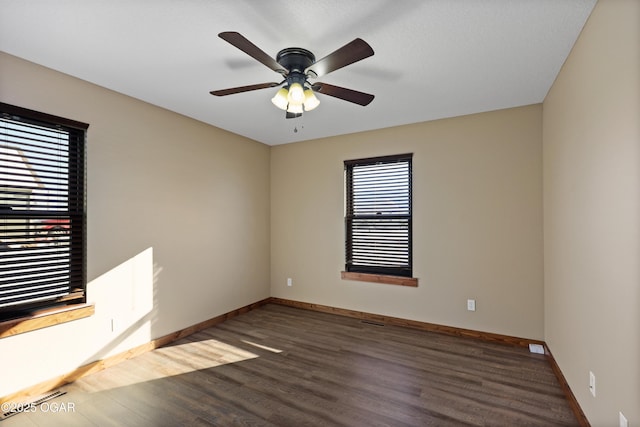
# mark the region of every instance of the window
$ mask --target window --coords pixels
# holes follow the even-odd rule
[[[60,305],[85,302],[86,278],[85,161],[85,136],[89,125],[5,104],[0,102],[0,319],[14,318],[32,310]]]
[[[401,155],[345,161],[346,205],[345,219],[346,239],[346,263],[345,270],[349,272],[408,277],[412,277],[412,229],[411,176],[412,154]]]

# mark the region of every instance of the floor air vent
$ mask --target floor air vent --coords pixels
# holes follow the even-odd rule
[[[367,320],[362,320],[361,322],[363,323],[372,325],[377,326],[385,326],[385,324],[383,323]]]
[[[529,345],[529,349],[531,353],[541,354],[545,354],[545,350],[543,345],[539,344],[530,343]]]
[[[0,422],[14,415],[24,412],[32,411],[36,407],[45,402],[63,395],[67,392],[60,391],[56,391],[47,394],[36,397],[34,400],[19,403],[9,402],[2,403],[2,413],[0,413]]]

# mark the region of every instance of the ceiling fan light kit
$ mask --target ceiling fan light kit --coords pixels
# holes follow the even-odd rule
[[[321,103],[318,99],[311,88],[307,86],[303,87],[298,83],[293,83],[292,85],[284,87],[278,90],[275,95],[271,100],[274,105],[280,109],[292,113],[302,113],[301,108],[304,107],[304,111],[310,111],[316,108]]]
[[[211,95],[222,96],[285,85],[279,89],[271,100],[274,105],[286,112],[285,118],[293,118],[300,117],[304,111],[311,111],[321,103],[314,93],[320,93],[360,105],[366,106],[374,99],[374,95],[318,82],[312,85],[308,79],[322,76],[373,55],[375,51],[363,40],[358,38],[318,61],[312,52],[301,48],[287,48],[279,51],[275,59],[271,57],[239,33],[235,32],[222,32],[218,36],[283,76],[284,80],[279,83],[264,83],[220,90],[211,91]]]

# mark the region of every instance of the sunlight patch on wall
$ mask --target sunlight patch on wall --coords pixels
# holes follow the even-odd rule
[[[93,320],[96,327],[93,331],[92,338],[102,345],[84,362],[87,363],[113,355],[152,340],[151,328],[156,319],[158,274],[163,269],[154,262],[153,248],[149,247],[116,266],[88,284],[87,298],[89,302],[96,302],[96,314]]]

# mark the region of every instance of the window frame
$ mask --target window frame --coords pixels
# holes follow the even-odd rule
[[[0,307],[0,321],[7,321],[57,309],[65,310],[69,307],[86,304],[87,270],[87,241],[86,208],[87,191],[86,180],[86,147],[88,124],[0,102],[0,121],[14,123],[23,123],[25,127],[50,128],[54,131],[68,133],[64,160],[68,163],[66,175],[67,182],[62,194],[66,201],[67,209],[11,209],[12,204],[0,212],[0,221],[16,220],[27,225],[45,219],[66,222],[65,238],[68,242],[68,260],[63,266],[62,271],[67,271],[68,277],[68,294],[41,300],[30,300]],[[56,197],[48,195],[39,199],[46,206],[50,203],[60,203]],[[36,262],[45,255],[25,255],[21,253],[22,247],[15,251],[15,256],[22,257],[28,256]],[[5,188],[5,201],[10,199],[16,190],[10,191],[10,186]],[[48,149],[43,137],[37,142],[42,149]],[[12,273],[8,267],[3,273],[9,278]],[[11,148],[10,139],[0,141],[6,143],[6,147]],[[7,174],[10,183],[12,175],[10,165]],[[60,194],[57,189],[54,193]],[[26,230],[24,236],[28,236]]]
[[[412,236],[413,232],[412,183],[412,166],[413,152],[404,154],[383,156],[349,160],[344,160],[345,188],[345,271],[341,273],[343,279],[355,280],[411,286],[417,286],[417,280],[413,279],[413,261]],[[355,212],[357,202],[354,202],[354,195],[358,192],[354,188],[353,168],[379,165],[383,166],[395,163],[407,163],[407,171],[406,206],[407,212],[403,214],[383,213],[379,212],[375,215],[362,215]],[[406,263],[402,265],[361,265],[354,261],[353,251],[354,243],[353,237],[354,227],[354,220],[383,219],[388,220],[406,220],[407,233],[406,240]],[[381,172],[382,177],[385,172]]]

